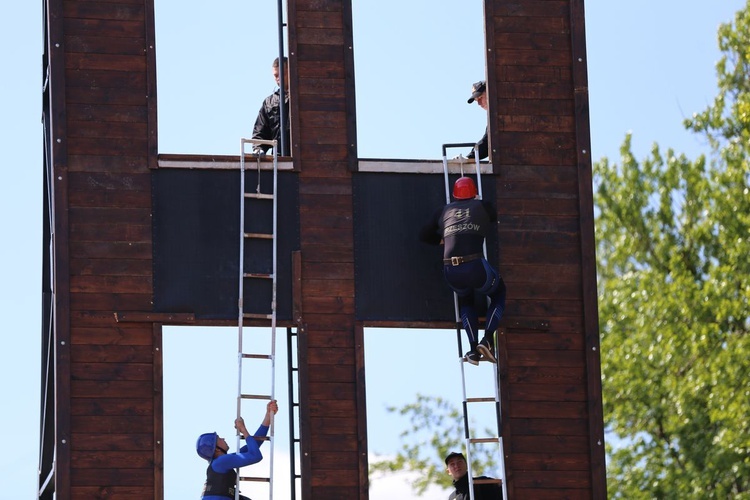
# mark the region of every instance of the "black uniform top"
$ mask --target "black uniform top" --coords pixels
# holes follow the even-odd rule
[[[483,252],[483,241],[491,229],[491,226],[497,219],[495,210],[491,203],[477,199],[455,200],[436,212],[435,212],[430,220],[420,231],[420,240],[430,244],[439,244],[442,238],[444,245],[444,258],[448,259],[452,257],[465,256]]]
[[[488,149],[488,145],[487,128],[484,134],[480,140],[470,152],[467,156],[467,158],[472,159],[476,158],[477,153],[480,160],[487,158],[489,153]]]
[[[279,145],[281,140],[280,131],[280,91],[276,90],[273,94],[267,97],[264,101],[258,113],[254,127],[252,137],[253,139],[272,140],[277,140]],[[289,99],[288,93],[285,93],[285,133],[284,137],[285,151],[279,150],[279,156],[289,156],[290,147],[289,138],[290,123],[289,122]],[[266,153],[272,147],[265,145],[255,147]]]
[[[235,495],[236,479],[237,475],[234,469],[230,469],[226,472],[222,473],[215,471],[209,463],[207,470],[207,479],[205,483],[202,496],[222,497],[234,499]]]
[[[489,484],[474,484],[474,500],[500,500],[502,497],[502,492],[499,484],[491,483]],[[468,474],[467,474],[454,482],[455,491],[451,493],[449,500],[470,500]],[[474,477],[474,482],[478,479],[492,479],[486,476]]]

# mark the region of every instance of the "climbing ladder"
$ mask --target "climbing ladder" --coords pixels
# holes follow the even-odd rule
[[[290,495],[289,500],[295,500],[299,497],[298,486],[302,477],[298,458],[301,441],[299,434],[299,411],[300,407],[298,390],[299,386],[299,364],[296,360],[295,354],[298,350],[299,331],[288,327],[287,332],[288,387],[289,423],[290,455]]]
[[[465,369],[467,361],[463,355],[462,338],[462,324],[459,311],[457,296],[454,292],[454,307],[457,326],[457,342],[462,381],[462,403],[466,457],[468,472],[470,499],[474,500],[474,484],[493,483],[501,486],[503,500],[508,500],[502,433],[502,419],[499,371],[497,366],[493,367],[493,379],[494,395],[485,397],[468,397],[467,380]],[[480,479],[474,480],[472,468],[472,445],[489,444],[497,444],[497,458],[500,479]],[[486,406],[490,404],[494,406],[494,413],[496,424],[496,434],[489,436],[475,436],[476,432],[472,434],[470,427],[469,409],[470,405],[476,409],[480,405]],[[472,143],[454,143],[442,145],[442,151],[446,204],[451,203],[451,194],[449,165],[447,155],[447,149],[473,147],[477,150],[479,146]],[[478,197],[482,199],[481,169],[480,161],[477,155],[474,159]],[[495,332],[494,347],[499,364],[500,360],[498,346],[498,332]],[[464,176],[464,158],[459,155],[460,175]],[[486,259],[487,250],[485,241],[483,251]],[[490,362],[482,358],[482,362]]]
[[[240,230],[238,324],[238,380],[237,417],[242,416],[243,401],[270,401],[275,399],[276,296],[277,282],[276,262],[277,230],[277,185],[278,159],[276,141],[241,139],[240,172]],[[262,470],[268,470],[268,476],[242,476],[242,469],[238,474],[235,498],[239,499],[241,484],[249,482],[268,483],[268,498],[273,499],[274,425],[272,420],[267,438],[268,445],[261,448],[264,456]],[[262,171],[261,165],[269,165],[257,155],[245,150],[247,146],[268,145],[274,147],[272,172]],[[254,387],[250,390],[248,381],[243,379],[243,367],[253,374],[252,380],[270,380],[270,387],[264,390]],[[246,320],[270,321],[270,333],[266,328],[243,329]],[[247,180],[255,178],[255,190],[246,191]],[[248,159],[256,165],[255,169],[247,169]],[[247,422],[250,433],[254,431],[252,423]],[[243,445],[237,436],[237,450]],[[257,500],[258,496],[254,493],[253,498]]]

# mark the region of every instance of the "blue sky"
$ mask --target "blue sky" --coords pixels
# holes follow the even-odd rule
[[[0,216],[3,235],[0,250],[0,315],[7,353],[0,367],[3,429],[21,442],[0,457],[0,498],[32,498],[37,484],[39,408],[42,200],[41,60],[42,56],[41,1],[9,3],[0,19],[0,128],[4,182],[0,183]],[[471,83],[483,78],[481,2],[354,1],[354,15],[359,153],[361,157],[438,159],[442,142],[472,142],[482,135],[485,118],[479,107],[465,103]],[[719,23],[728,21],[744,3],[739,0],[705,1],[590,0],[585,4],[593,159],[606,156],[616,162],[625,133],[632,130],[635,156],[644,157],[654,142],[694,157],[708,149],[702,139],[683,130],[682,119],[708,106],[715,94],[716,32]],[[275,2],[223,0],[199,9],[174,0],[156,0],[160,153],[238,154],[240,137],[249,135],[260,101],[273,90],[269,62],[276,56]],[[197,496],[203,481],[203,465],[193,452],[194,436],[209,429],[231,436],[236,379],[236,332],[170,332],[165,333],[167,500]],[[399,422],[382,410],[386,404],[408,404],[417,392],[460,398],[453,332],[388,331],[367,333],[367,375],[370,380],[395,380],[399,383],[368,385],[371,452],[390,453],[396,450]],[[189,378],[206,351],[226,357],[226,392],[216,398],[226,401],[227,411],[206,412],[196,406],[195,395],[207,390],[205,377]],[[404,478],[374,483],[371,499],[410,496]],[[286,423],[277,422],[277,462],[285,461]],[[285,412],[286,382],[278,369],[277,392]],[[425,346],[430,363],[407,354]],[[260,410],[246,414],[250,429],[260,420]],[[422,497],[429,500],[446,498],[439,490]]]

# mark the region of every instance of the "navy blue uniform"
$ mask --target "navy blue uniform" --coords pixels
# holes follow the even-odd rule
[[[427,243],[437,245],[442,239],[444,246],[444,275],[448,284],[457,294],[461,319],[468,336],[471,348],[475,349],[478,342],[478,315],[475,308],[474,293],[478,292],[490,298],[485,331],[485,337],[492,339],[504,311],[506,290],[505,285],[501,277],[483,256],[483,245],[486,237],[494,226],[496,219],[494,207],[490,203],[476,199],[466,199],[453,201],[435,213],[428,224],[424,226],[420,232],[420,239]]]

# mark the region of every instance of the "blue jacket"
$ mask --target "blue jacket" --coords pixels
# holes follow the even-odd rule
[[[265,437],[268,433],[270,427],[261,425],[253,436],[246,436],[246,444],[236,453],[230,453],[214,458],[210,463],[207,470],[207,478],[201,498],[205,500],[223,500],[235,497],[234,492],[236,481],[236,473],[235,469],[260,462],[263,458],[259,448],[263,441],[254,439]]]

